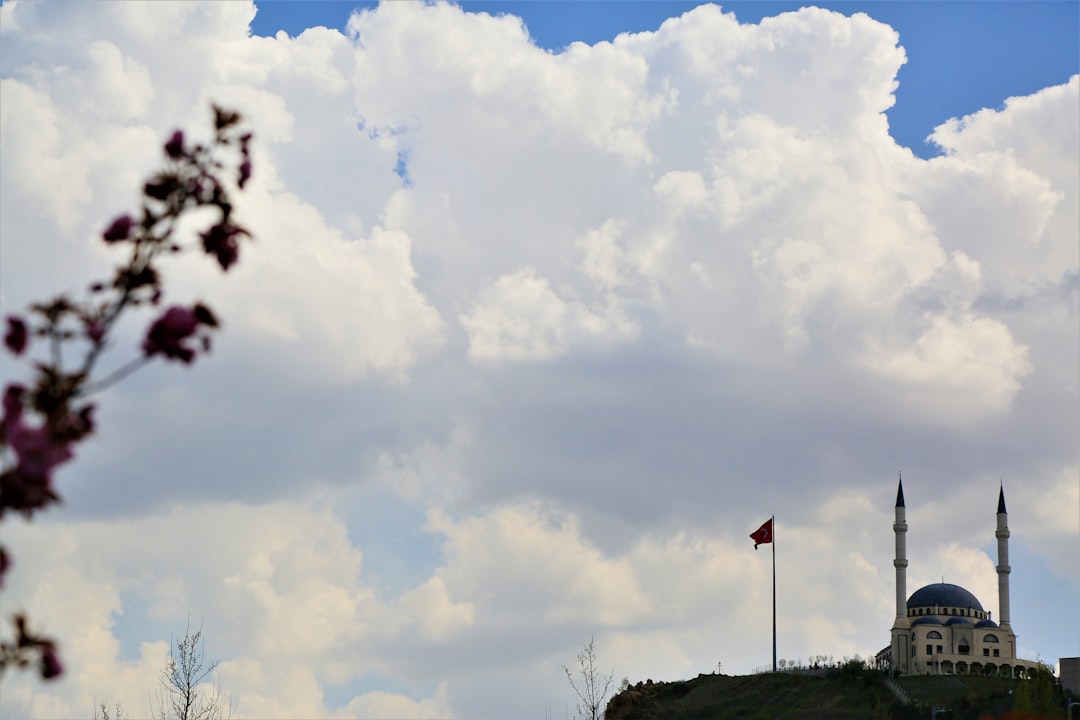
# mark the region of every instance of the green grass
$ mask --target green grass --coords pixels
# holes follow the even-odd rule
[[[955,709],[957,715],[969,716],[973,712],[998,716],[1013,708],[1014,694],[1025,681],[1006,678],[971,676],[915,676],[898,679],[898,684],[915,700],[927,705],[938,705]]]

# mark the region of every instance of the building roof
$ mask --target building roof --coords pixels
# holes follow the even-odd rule
[[[996,629],[1000,627],[996,623],[990,619],[983,619],[976,623],[975,626],[977,628],[992,628]]]
[[[937,583],[925,586],[914,592],[907,601],[907,607],[949,607],[968,608],[983,611],[982,605],[974,595],[962,587],[948,583]]]
[[[999,492],[999,497],[997,511],[998,514],[1007,513],[1002,485]]]
[[[942,622],[935,616],[931,616],[923,616],[918,618],[911,623],[912,626],[923,625],[942,625]]]
[[[905,503],[902,486],[902,477],[900,477],[898,485],[898,489],[895,507],[900,508],[905,508]]]

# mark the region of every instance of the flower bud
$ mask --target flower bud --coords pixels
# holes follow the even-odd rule
[[[19,316],[7,316],[8,329],[4,338],[4,342],[7,348],[16,356],[21,355],[25,350],[28,344],[28,331],[25,323]]]
[[[134,226],[134,219],[129,215],[124,214],[118,217],[110,224],[103,233],[103,239],[108,243],[120,242],[129,239],[132,230]]]
[[[180,130],[176,130],[167,142],[164,147],[165,152],[170,158],[175,160],[180,158],[184,153],[183,145],[184,141],[184,133]]]

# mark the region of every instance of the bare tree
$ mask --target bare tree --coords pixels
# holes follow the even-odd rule
[[[122,703],[116,701],[113,709],[111,711],[103,700],[94,713],[94,720],[125,720],[124,712]]]
[[[227,697],[216,683],[214,673],[218,666],[218,662],[207,662],[204,653],[204,641],[202,627],[193,632],[188,624],[184,637],[171,645],[169,657],[161,674],[157,706],[153,714],[161,720],[225,720],[231,716],[231,710]]]
[[[605,676],[597,667],[594,638],[590,636],[590,640],[577,655],[580,679],[576,681],[574,673],[567,666],[563,667],[569,682],[578,697],[577,712],[585,720],[603,720],[605,702],[612,686],[614,670]]]

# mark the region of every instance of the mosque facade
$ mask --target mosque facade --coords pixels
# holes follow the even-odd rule
[[[1039,666],[1037,662],[1019,658],[1016,653],[1016,635],[1011,626],[1009,598],[1009,576],[1008,541],[1010,536],[1003,487],[999,494],[996,519],[998,594],[998,617],[995,621],[973,593],[960,586],[944,582],[927,585],[908,596],[906,586],[906,534],[908,529],[902,479],[898,487],[893,528],[895,537],[896,615],[891,630],[891,644],[876,655],[876,666],[895,675],[947,674],[971,674],[1022,677]]]

